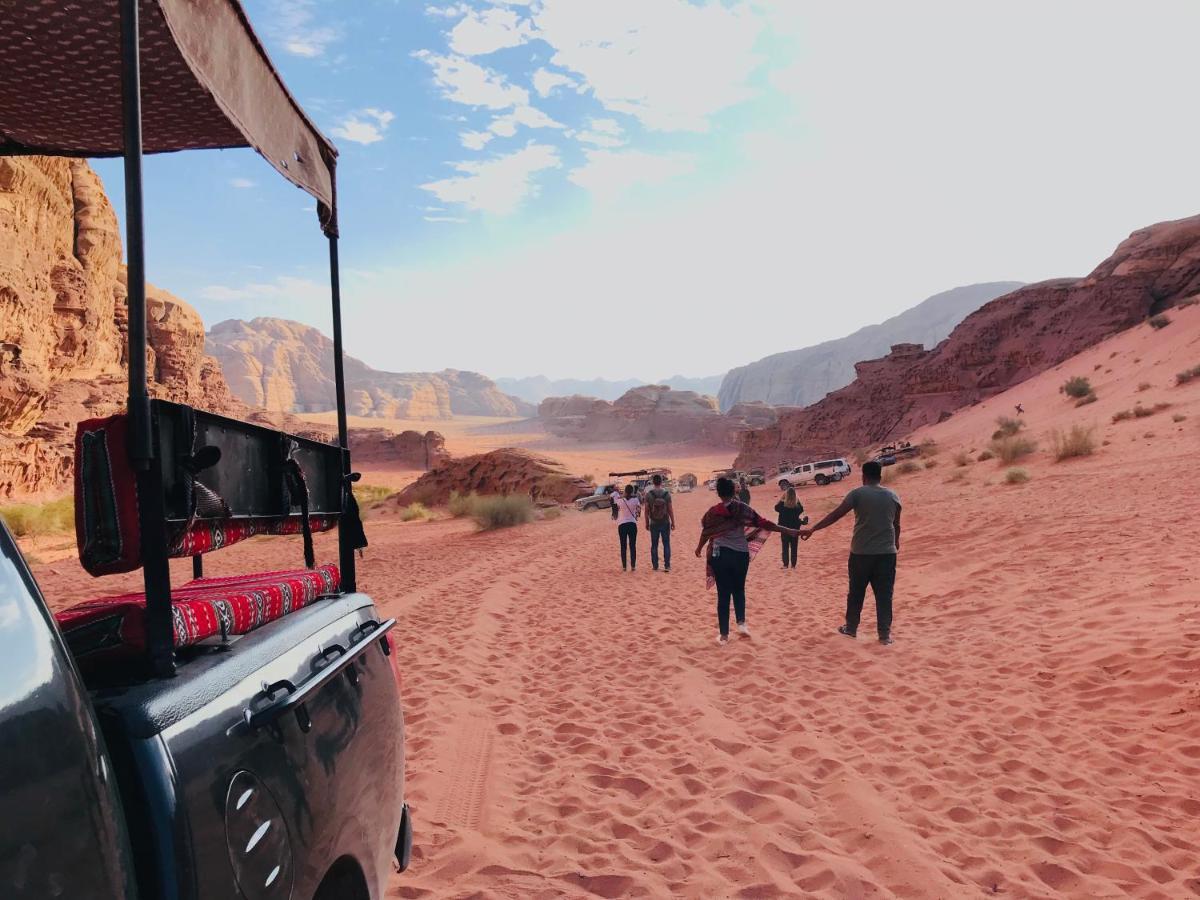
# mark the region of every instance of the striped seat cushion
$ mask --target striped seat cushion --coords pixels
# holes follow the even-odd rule
[[[327,564],[316,568],[194,580],[172,589],[172,620],[176,648],[187,647],[209,638],[244,634],[324,597],[337,594],[340,586],[340,573],[335,565]],[[143,593],[131,593],[82,602],[58,613],[55,617],[68,645],[82,665],[142,654],[146,648],[146,601]]]

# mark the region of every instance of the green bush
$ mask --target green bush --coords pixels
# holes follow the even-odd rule
[[[423,504],[419,502],[413,502],[402,509],[400,516],[401,520],[405,522],[430,519],[432,515],[431,511]]]
[[[456,518],[461,518],[471,516],[474,505],[478,498],[477,494],[474,491],[467,495],[463,495],[456,491],[452,491],[448,503],[448,509],[451,515]]]
[[[1164,314],[1159,314],[1151,317],[1148,321],[1151,326],[1156,329],[1161,329],[1170,324],[1171,320],[1169,317]]]
[[[996,440],[1015,435],[1024,427],[1024,422],[1018,419],[1002,416],[996,419],[998,427],[991,437]]]
[[[1004,479],[1006,484],[1019,484],[1027,482],[1030,478],[1030,474],[1026,469],[1019,467],[1014,467],[1008,469],[1005,473]]]
[[[66,497],[56,500],[42,503],[12,504],[0,508],[0,517],[16,537],[33,537],[64,533],[74,528],[74,509],[73,498]]]
[[[1062,391],[1069,397],[1076,399],[1080,399],[1093,392],[1089,379],[1082,376],[1073,376],[1066,381],[1062,387]]]
[[[493,495],[489,496],[476,497],[471,504],[471,516],[482,530],[510,527],[531,522],[534,516],[534,508],[528,497],[523,495]]]
[[[1030,439],[1019,435],[1013,435],[1005,438],[993,440],[989,447],[994,456],[1004,463],[1009,464],[1035,451],[1037,447],[1036,443]]]
[[[1094,427],[1075,425],[1068,431],[1055,430],[1052,437],[1056,461],[1062,461],[1066,459],[1092,455],[1096,446],[1095,431]]]
[[[1075,406],[1078,408],[1096,402],[1099,397],[1093,392],[1092,392],[1077,400]]]
[[[1200,365],[1197,365],[1181,372],[1176,375],[1176,386],[1185,384],[1196,379],[1200,379]]]

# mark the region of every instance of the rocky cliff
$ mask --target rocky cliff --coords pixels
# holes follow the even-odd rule
[[[631,389],[614,402],[579,396],[546,399],[539,405],[538,414],[550,434],[592,442],[622,441],[629,443],[696,443],[720,447],[734,447],[741,431],[770,424],[776,420],[774,409],[764,404],[742,404],[725,416],[718,410],[715,398],[690,391],[677,391],[665,386],[644,386]]]
[[[537,404],[548,398],[578,395],[614,401],[633,388],[647,385],[646,381],[638,379],[610,380],[601,378],[589,379],[550,379],[545,376],[530,376],[521,378],[496,378],[496,384],[502,390],[518,398]],[[715,394],[720,387],[724,376],[691,377],[675,375],[655,383],[677,390],[689,390],[704,394]]]
[[[949,335],[952,329],[968,315],[990,300],[1021,287],[1022,282],[993,282],[960,287],[932,296],[914,307],[879,324],[865,327],[845,337],[797,350],[776,354],[728,372],[719,388],[720,409],[727,410],[740,401],[759,401],[778,406],[805,406],[850,383],[855,377],[855,362],[884,355],[892,344],[917,343],[932,347]]]
[[[381,463],[406,468],[429,470],[446,462],[450,457],[446,449],[444,436],[436,431],[419,432],[414,430],[407,430],[397,434],[383,429],[351,429],[349,433],[350,450],[356,465],[364,462]]]
[[[44,157],[0,158],[0,498],[64,487],[71,471],[70,446],[78,419],[111,413],[124,407],[126,332],[125,281],[118,224],[99,178],[84,161]],[[216,362],[205,354],[204,331],[198,315],[190,306],[166,292],[148,286],[148,370],[151,394],[200,405],[218,412],[239,412],[243,408],[230,394]]]
[[[483,495],[530,495],[531,488],[536,488],[539,500],[566,503],[591,492],[594,486],[591,479],[570,474],[560,462],[521,449],[504,448],[486,453],[445,461],[399,493],[385,502],[385,507],[395,509],[417,501],[426,504],[442,504],[448,501],[452,493],[467,494],[473,492]]]
[[[208,347],[221,364],[233,393],[247,405],[276,411],[301,413],[329,411],[335,407],[332,341],[318,330],[297,322],[274,318],[257,318],[251,321],[229,320],[214,325],[208,335]],[[533,415],[533,406],[502,393],[493,382],[478,373],[447,370],[437,373],[394,373],[378,371],[350,356],[343,357],[348,407],[351,415],[404,419],[442,419],[457,415],[508,417]]]
[[[982,400],[1053,366],[1117,332],[1145,321],[1147,317],[1200,293],[1200,216],[1157,224],[1135,232],[1086,278],[1053,280],[1025,287],[994,300],[970,315],[941,343],[929,351],[916,344],[899,344],[884,358],[856,364],[856,381],[808,407],[782,415],[776,425],[742,435],[737,465],[743,466],[840,453],[899,437],[922,425],[941,420],[962,407]]]

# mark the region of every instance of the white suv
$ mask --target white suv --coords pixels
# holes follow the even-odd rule
[[[802,464],[780,473],[778,480],[779,487],[784,490],[813,481],[819,485],[824,485],[841,480],[851,472],[851,468],[844,458],[838,458]]]

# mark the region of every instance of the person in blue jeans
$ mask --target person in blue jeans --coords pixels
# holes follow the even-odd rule
[[[661,540],[663,551],[664,572],[669,573],[671,569],[671,551],[670,536],[675,527],[674,511],[670,492],[662,486],[663,479],[660,474],[653,474],[652,479],[652,487],[646,492],[645,501],[646,525],[650,534],[652,567],[657,572],[659,568],[659,559],[658,546]]]
[[[614,490],[612,497],[612,518],[617,522],[623,571],[636,570],[637,522],[641,513],[641,503],[635,492],[633,484],[625,486],[624,493]]]

